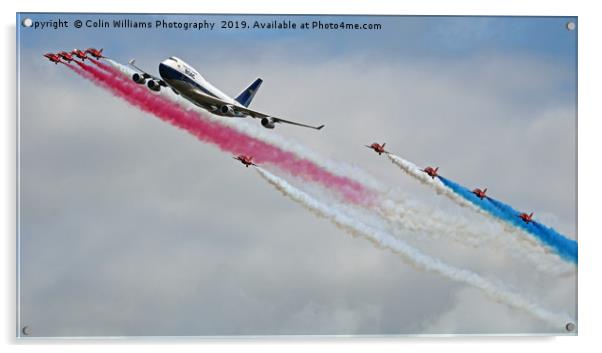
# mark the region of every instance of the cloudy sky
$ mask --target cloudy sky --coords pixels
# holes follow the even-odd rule
[[[494,301],[474,289],[412,267],[394,254],[348,235],[280,195],[250,169],[242,168],[223,152],[132,107],[62,67],[51,65],[40,56],[47,52],[94,46],[105,48],[106,55],[122,63],[134,57],[139,65],[154,73],[160,61],[171,55],[184,59],[224,92],[235,95],[258,76],[265,80],[252,105],[255,109],[296,120],[327,124],[321,132],[280,125],[273,133],[303,143],[323,156],[357,165],[420,207],[466,219],[487,230],[487,220],[463,210],[400,172],[395,166],[361,146],[375,141],[386,142],[390,150],[420,165],[438,165],[443,175],[470,187],[488,187],[491,194],[519,209],[535,212],[536,216],[569,237],[576,238],[576,31],[566,31],[567,18],[361,17],[211,16],[29,15],[32,19],[111,19],[200,21],[292,19],[298,21],[381,23],[382,31],[215,31],[78,29],[36,30],[19,27],[20,65],[20,271],[20,320],[36,336],[204,335],[492,333],[563,333],[520,311]],[[576,316],[576,275],[551,276],[536,271],[532,264],[490,245],[476,249],[442,239],[435,242],[410,233],[398,235],[427,253],[501,283],[552,310]]]

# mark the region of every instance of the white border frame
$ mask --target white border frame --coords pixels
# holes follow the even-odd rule
[[[600,171],[598,153],[600,148],[597,133],[601,127],[598,101],[601,57],[600,52],[601,22],[594,2],[547,0],[527,1],[511,0],[505,1],[441,0],[405,2],[346,0],[267,1],[224,0],[203,3],[180,0],[161,1],[156,3],[119,2],[63,1],[30,0],[3,4],[2,18],[4,26],[4,74],[5,80],[2,97],[5,109],[3,148],[0,158],[3,167],[2,182],[5,197],[0,214],[0,224],[5,225],[2,294],[5,316],[0,322],[5,344],[12,345],[8,351],[19,350],[53,352],[80,351],[82,342],[90,352],[105,351],[104,343],[120,350],[152,352],[175,348],[182,351],[198,351],[199,347],[217,351],[237,351],[243,348],[253,351],[263,352],[280,351],[285,348],[296,352],[315,348],[344,351],[379,349],[390,351],[404,348],[416,351],[438,351],[442,349],[466,352],[479,351],[505,352],[510,349],[544,349],[548,352],[558,352],[594,350],[597,345],[596,334],[601,284],[597,275],[600,262],[600,239],[595,227],[597,212],[595,201],[600,192],[595,182]],[[16,130],[15,55],[15,15],[16,11],[85,12],[109,12],[278,13],[301,14],[323,13],[346,14],[460,15],[528,15],[579,16],[579,122],[578,135],[579,167],[578,180],[579,188],[578,205],[580,213],[578,224],[580,244],[579,299],[579,337],[475,337],[465,336],[450,338],[391,338],[245,339],[184,340],[104,341],[99,345],[94,341],[15,341],[16,298],[15,293],[16,269],[15,251],[16,213],[15,204]],[[52,342],[50,346],[40,344]]]

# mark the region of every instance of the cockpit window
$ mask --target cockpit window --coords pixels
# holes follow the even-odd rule
[[[168,58],[170,59],[177,62],[178,60],[178,59],[172,56],[173,57]]]

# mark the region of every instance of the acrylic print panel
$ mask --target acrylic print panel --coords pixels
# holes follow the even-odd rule
[[[19,117],[18,324],[19,337],[197,336],[520,334],[574,335],[577,331],[576,129],[577,19],[568,17],[487,17],[97,14],[21,13],[17,15]]]

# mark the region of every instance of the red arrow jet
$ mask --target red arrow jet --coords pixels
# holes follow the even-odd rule
[[[438,171],[439,167],[434,168],[434,169],[431,167],[426,167],[426,168],[422,170],[424,172],[430,176],[434,179],[437,175],[438,177]]]
[[[240,155],[238,156],[233,158],[239,161],[243,164],[248,168],[250,165],[257,166],[254,162],[253,164],[253,158],[252,156]]]
[[[56,64],[57,64],[61,62],[61,58],[56,54],[52,53],[48,53],[43,55],[45,57],[50,61],[55,63]]]
[[[482,200],[482,199],[486,197],[487,188],[485,188],[482,190],[478,188],[477,188],[472,191],[473,195],[474,194]]]
[[[531,214],[522,213],[517,217],[520,217],[525,223],[529,224],[528,223],[532,222],[532,220],[533,212],[529,213]]]
[[[67,62],[69,62],[70,63],[73,59],[74,61],[72,54],[65,51],[60,51],[62,52],[57,53],[58,56]]]
[[[365,145],[365,147],[372,149],[377,153],[380,155],[383,153],[390,153],[386,151],[385,152],[384,146],[385,148],[386,143],[384,143],[381,145],[377,143],[373,143],[370,145]]]
[[[103,48],[102,48],[99,50],[98,50],[94,48],[89,48],[84,51],[97,59],[104,58],[104,57],[102,54]]]
[[[83,61],[87,58],[88,58],[85,52],[81,50],[76,48],[77,49],[73,49],[71,53],[76,56]]]

